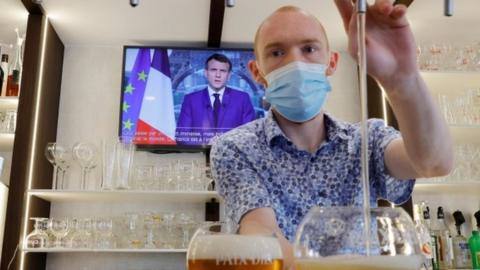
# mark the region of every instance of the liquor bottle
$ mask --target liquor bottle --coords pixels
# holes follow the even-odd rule
[[[2,79],[3,83],[1,87],[1,90],[0,95],[2,96],[6,96],[7,84],[9,72],[8,61],[8,54],[2,54],[1,57],[1,65],[0,63],[1,68],[3,71]]]
[[[445,223],[444,216],[444,212],[442,207],[438,207],[437,212],[437,219],[433,222],[432,227],[432,233],[436,236],[437,240],[437,244],[439,259],[439,267],[441,270],[451,268],[453,267],[453,251],[452,238],[449,229]]]
[[[438,245],[438,241],[437,236],[433,233],[431,225],[430,216],[430,211],[428,206],[423,202],[422,203],[423,215],[425,223],[430,233],[431,246],[432,250],[432,261],[431,259],[432,265],[432,269],[435,270],[439,270],[439,260]]]
[[[475,218],[477,223],[477,230],[472,231],[472,235],[469,239],[468,242],[471,254],[472,266],[473,269],[480,269],[480,211],[477,211],[474,215]]]
[[[20,75],[19,70],[14,69],[12,72],[12,74],[8,76],[7,88],[6,92],[6,96],[18,96],[19,92],[19,77]]]
[[[420,248],[421,246],[421,251],[425,259],[424,265],[423,269],[428,270],[433,270],[432,263],[432,257],[433,259],[430,233],[421,216],[420,213],[421,212],[419,204],[414,204],[413,209],[413,213],[416,233],[419,240]]]
[[[461,211],[458,210],[453,213],[453,217],[455,221],[456,231],[457,229],[457,235],[454,236],[452,240],[453,241],[454,263],[454,269],[469,269],[471,265],[470,255],[470,251],[468,245],[467,239],[461,233],[461,225],[465,223],[465,219]]]
[[[11,68],[11,72],[9,75],[6,94],[8,96],[17,96],[19,95],[21,71],[22,71],[22,65],[21,61],[22,57],[21,58],[22,44],[23,42],[21,38],[17,38],[17,43],[14,62]]]

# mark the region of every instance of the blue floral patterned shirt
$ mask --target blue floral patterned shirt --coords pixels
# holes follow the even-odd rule
[[[279,226],[288,240],[293,241],[296,228],[311,207],[316,206],[359,206],[363,204],[361,184],[361,146],[360,125],[343,122],[337,120],[325,113],[326,139],[314,154],[300,150],[284,135],[270,111],[267,116],[232,130],[214,140],[211,153],[212,174],[217,183],[219,193],[225,199],[227,217],[238,223],[244,214],[256,208],[270,207],[274,210]],[[415,181],[395,179],[386,173],[384,162],[384,151],[389,142],[401,135],[397,130],[385,126],[383,121],[378,119],[368,119],[369,132],[370,204],[375,207],[378,198],[383,198],[398,204],[405,202],[411,195]]]

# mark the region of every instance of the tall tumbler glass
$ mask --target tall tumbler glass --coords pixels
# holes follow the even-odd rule
[[[117,167],[116,165],[117,173],[117,178],[116,189],[130,189],[129,180],[130,173],[133,162],[134,153],[136,146],[132,143],[127,143],[121,140],[116,146],[116,157]]]
[[[102,173],[100,189],[105,190],[109,190],[113,189],[113,183],[117,176],[116,172],[117,172],[116,164],[117,156],[117,148],[118,140],[114,140],[110,141],[106,140],[102,140],[102,155],[101,159],[102,167]]]

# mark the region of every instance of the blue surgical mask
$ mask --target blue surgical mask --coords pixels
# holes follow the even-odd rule
[[[271,72],[265,76],[268,86],[266,90],[266,99],[277,112],[287,119],[293,122],[305,122],[312,119],[320,113],[324,104],[328,92],[332,90],[326,75],[326,66],[322,64],[318,64],[299,62],[293,62]]]

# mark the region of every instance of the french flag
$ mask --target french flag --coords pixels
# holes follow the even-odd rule
[[[153,57],[148,75],[148,79],[146,83],[142,104],[136,128],[136,134],[142,134],[142,136],[136,136],[134,143],[147,144],[153,144],[172,145],[176,144],[175,137],[175,129],[176,125],[174,111],[174,105],[170,67],[167,50],[163,49],[154,49]]]

